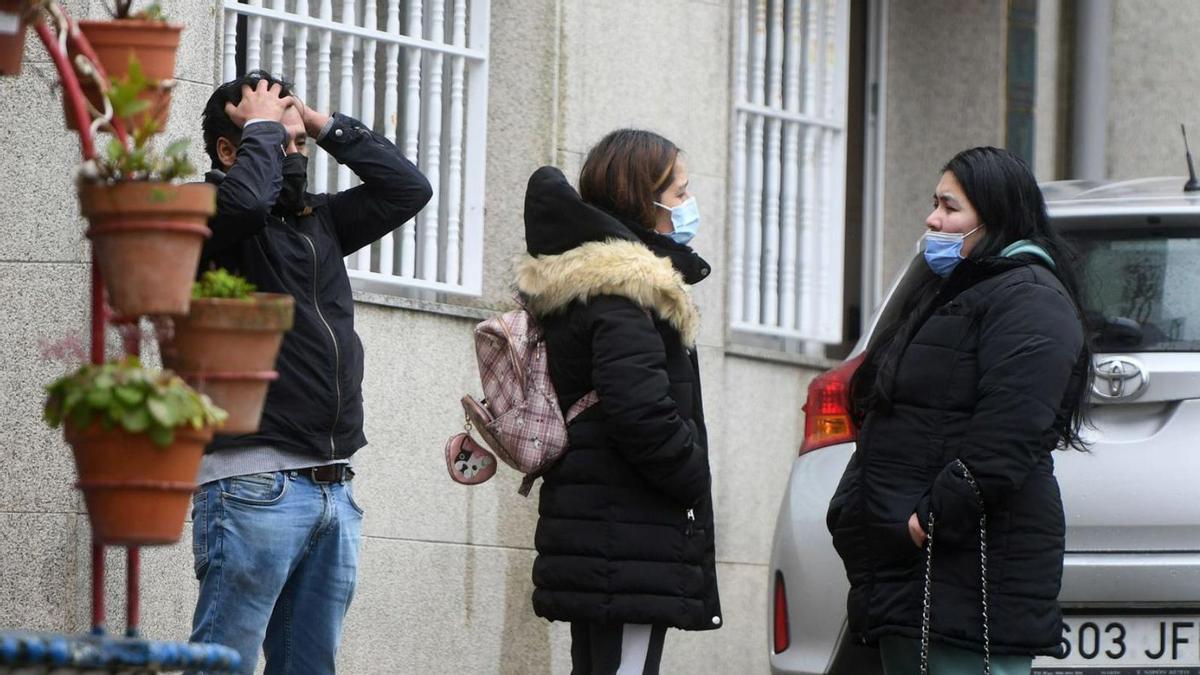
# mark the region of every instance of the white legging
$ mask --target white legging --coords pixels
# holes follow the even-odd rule
[[[666,627],[643,624],[596,624],[574,621],[571,625],[572,645],[572,675],[657,675],[661,659]]]

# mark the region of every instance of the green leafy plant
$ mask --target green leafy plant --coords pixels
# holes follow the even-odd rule
[[[222,268],[205,272],[200,279],[193,286],[192,297],[197,299],[208,298],[241,299],[248,299],[256,290],[255,285],[249,282],[243,277],[233,274]]]
[[[136,19],[154,21],[167,21],[159,2],[153,2],[144,9],[138,12],[132,12],[133,0],[116,0],[112,3],[106,2],[105,5],[111,16],[116,19]]]
[[[107,181],[130,180],[160,181],[166,182],[191,175],[195,170],[187,155],[189,139],[178,139],[168,144],[161,154],[154,153],[151,143],[160,126],[152,115],[144,115],[141,123],[135,123],[135,117],[151,108],[151,102],[140,96],[155,84],[147,79],[137,59],[131,56],[127,72],[122,78],[112,78],[106,96],[112,108],[114,118],[121,120],[130,134],[127,145],[114,136],[109,142],[104,153],[95,163],[94,178]]]
[[[77,428],[85,428],[97,421],[105,431],[119,427],[130,433],[138,434],[145,433],[157,446],[164,447],[173,443],[176,428],[187,426],[197,429],[222,424],[227,417],[226,412],[212,403],[208,396],[198,393],[172,372],[144,369],[137,357],[127,357],[121,360],[98,365],[88,364],[46,386],[48,396],[44,408],[44,419],[50,427],[57,428],[64,424]]]

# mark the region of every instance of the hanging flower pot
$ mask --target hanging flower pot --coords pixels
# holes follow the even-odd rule
[[[215,210],[215,188],[207,184],[174,185],[170,183],[145,181],[120,181],[112,184],[84,183],[79,188],[81,212],[91,222],[87,233],[109,294],[109,303],[123,315],[130,317],[145,315],[182,315],[188,312],[192,281],[198,265],[203,242],[211,233],[205,222]]]
[[[19,75],[23,57],[26,29],[25,13],[28,9],[25,0],[0,0],[0,76],[14,76]]]
[[[138,97],[148,103],[148,108],[133,117],[133,125],[140,128],[149,117],[155,121],[158,130],[165,128],[172,94],[169,89],[161,87],[160,83],[173,79],[178,47],[183,26],[159,20],[133,19],[122,18],[109,21],[82,20],[78,22],[79,29],[91,45],[107,76],[111,79],[124,79],[131,73],[131,62],[136,63],[150,85]],[[101,94],[94,81],[83,77],[81,83],[85,96],[98,111],[104,110]],[[77,130],[73,117],[67,109],[67,129]],[[70,50],[69,55],[73,62],[77,52]]]
[[[220,432],[231,434],[253,433],[258,430],[266,394],[270,384],[278,375],[274,369],[284,332],[290,329],[293,322],[294,302],[291,296],[284,294],[254,293],[253,285],[223,270],[207,272],[195,286],[188,316],[173,319],[173,327],[162,342],[162,356],[165,365],[178,373],[199,391],[208,395],[216,405],[228,411],[229,416]]]
[[[96,543],[123,545],[153,545],[174,543],[180,538],[204,447],[226,414],[169,371],[145,371],[133,356],[122,361],[99,365],[86,365],[50,384],[43,415],[51,427],[63,426],[65,439],[72,449]]]
[[[174,442],[165,447],[159,447],[144,434],[131,434],[120,429],[104,430],[98,423],[84,429],[67,428],[63,437],[72,448],[79,478],[77,486],[83,491],[95,542],[117,545],[148,545],[171,544],[179,540],[190,503],[190,498],[196,487],[195,480],[205,447],[212,437],[212,429],[176,431]]]

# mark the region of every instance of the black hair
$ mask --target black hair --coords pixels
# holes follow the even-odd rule
[[[257,69],[247,73],[241,77],[220,85],[211,95],[202,113],[202,125],[205,148],[215,169],[224,169],[217,152],[217,142],[222,136],[236,143],[240,142],[241,130],[229,117],[225,110],[226,103],[237,105],[242,101],[242,86],[248,86],[252,89],[256,88],[258,83],[263,80],[268,81],[268,86],[281,85],[280,97],[291,96],[292,83],[273,76],[267,71]]]
[[[981,240],[972,248],[968,258],[979,259],[999,256],[1005,247],[1019,240],[1028,240],[1043,249],[1054,260],[1054,271],[1075,305],[1078,317],[1087,333],[1075,263],[1076,253],[1067,241],[1050,227],[1045,201],[1033,173],[1023,159],[1009,151],[993,147],[976,147],[958,153],[941,169],[956,178],[984,228]],[[933,310],[944,281],[922,264],[918,279],[903,298],[901,311],[888,316],[869,346],[863,363],[850,381],[854,415],[859,424],[869,411],[878,407],[891,408],[891,389],[899,360],[915,333]],[[1079,431],[1084,426],[1092,380],[1091,349],[1086,338],[1068,387],[1055,428],[1062,446],[1087,449]]]

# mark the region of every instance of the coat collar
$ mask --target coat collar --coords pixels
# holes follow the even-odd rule
[[[669,258],[657,256],[646,246],[636,241],[611,240],[588,242],[556,255],[524,256],[517,265],[517,290],[526,297],[526,308],[538,317],[559,313],[574,301],[585,302],[600,295],[616,295],[628,298],[644,309],[652,312],[678,330],[685,345],[694,346],[699,325],[699,315],[682,276],[675,268]]]
[[[706,279],[711,272],[711,267],[706,261],[687,245],[677,243],[669,237],[652,230],[624,221],[621,222],[640,240],[658,256],[668,258],[687,284],[694,285]]]

